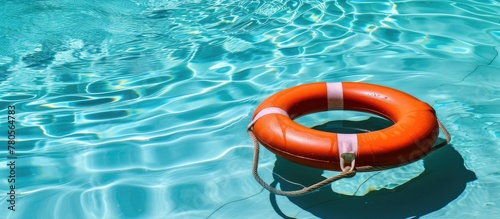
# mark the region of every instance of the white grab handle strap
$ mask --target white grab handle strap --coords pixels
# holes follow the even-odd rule
[[[355,159],[357,154],[358,148],[358,143],[357,134],[339,134],[341,133],[337,134],[337,139],[340,162],[340,167],[342,171],[346,171],[345,162],[346,160],[351,162],[350,164],[350,168],[349,172],[353,170],[355,166]]]

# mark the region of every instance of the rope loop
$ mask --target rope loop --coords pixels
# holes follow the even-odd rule
[[[264,188],[273,193],[277,195],[289,196],[290,197],[303,195],[309,193],[329,184],[341,179],[346,178],[350,178],[355,176],[357,172],[362,172],[377,171],[389,169],[397,167],[413,162],[414,161],[408,161],[408,162],[395,165],[379,166],[370,166],[354,167],[353,163],[350,165],[352,166],[346,165],[342,168],[342,172],[337,175],[331,177],[312,185],[299,190],[289,191],[285,191],[279,190],[273,187],[268,184],[259,176],[258,171],[259,154],[260,150],[260,145],[258,140],[255,136],[253,132],[253,126],[249,126],[247,131],[254,143],[254,153],[253,162],[252,173],[257,182]],[[443,142],[433,147],[427,155],[440,148],[446,145],[451,141],[451,137],[449,133],[439,120],[437,120],[439,127],[442,131],[445,136],[446,140]]]
[[[305,194],[316,190],[333,182],[343,178],[349,178],[355,176],[356,172],[356,169],[349,166],[345,167],[344,171],[339,174],[302,189],[293,191],[284,191],[274,188],[268,184],[259,176],[258,171],[258,166],[260,146],[258,141],[250,128],[248,132],[252,139],[254,143],[254,153],[252,173],[257,182],[266,189],[271,192],[278,195],[289,196],[289,197],[294,196],[304,195]]]

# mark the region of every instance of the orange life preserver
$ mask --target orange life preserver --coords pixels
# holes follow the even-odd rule
[[[326,83],[322,82],[297,86],[279,92],[269,97],[259,105],[248,128],[252,130],[258,141],[275,154],[293,162],[312,167],[331,170],[343,170],[348,166],[380,166],[404,164],[421,158],[431,151],[432,146],[438,137],[438,122],[433,108],[427,104],[406,93],[387,87],[365,83],[351,82]],[[394,122],[392,126],[376,131],[357,134],[347,134],[333,133],[310,129],[293,121],[297,117],[312,113],[327,110],[351,110],[372,113],[387,118]]]

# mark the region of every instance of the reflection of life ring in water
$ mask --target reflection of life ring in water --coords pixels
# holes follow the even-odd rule
[[[438,136],[438,122],[432,107],[410,95],[400,91],[386,87],[371,84],[351,82],[333,83],[326,83],[322,82],[302,85],[284,90],[273,95],[260,104],[255,113],[249,127],[261,143],[274,153],[284,158],[299,164],[324,169],[346,171],[348,165],[351,169],[355,166],[393,166],[405,164],[421,158],[430,152],[432,147]],[[352,110],[373,113],[391,120],[395,124],[387,128],[373,132],[354,134],[345,134],[325,132],[311,129],[294,122],[293,119],[307,114],[327,110]]]

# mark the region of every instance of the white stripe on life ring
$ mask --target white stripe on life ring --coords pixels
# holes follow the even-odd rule
[[[260,111],[257,114],[248,126],[247,129],[250,129],[254,124],[257,120],[266,115],[271,114],[279,114],[284,115],[288,117],[290,116],[282,109],[277,107],[267,107],[269,108],[265,108]]]
[[[327,88],[327,93],[328,109],[331,110],[339,110],[343,109],[343,90],[342,83],[340,82],[337,82],[333,83],[328,83],[326,84]]]

